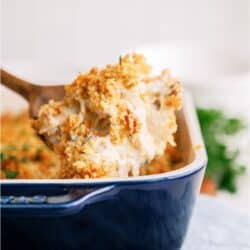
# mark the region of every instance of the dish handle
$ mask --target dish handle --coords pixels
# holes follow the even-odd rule
[[[0,201],[0,205],[2,216],[6,216],[39,217],[50,217],[71,215],[77,213],[87,205],[112,198],[114,193],[116,189],[114,191],[114,185],[103,187],[102,188],[78,189],[74,189],[70,190],[67,194],[55,196],[38,195],[32,196],[1,196]]]

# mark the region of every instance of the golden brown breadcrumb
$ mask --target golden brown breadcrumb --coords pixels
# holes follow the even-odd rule
[[[1,164],[1,178],[33,179],[58,178],[59,166],[59,161],[57,157],[37,136],[35,132],[31,127],[30,120],[28,116],[28,112],[24,112],[16,115],[11,113],[5,113],[0,117],[1,127],[1,140],[0,144]]]
[[[131,105],[124,101],[123,96],[123,92],[134,90],[142,83],[148,85],[153,81],[166,81],[166,89],[169,88],[170,92],[165,94],[165,103],[160,101],[160,96],[149,96],[143,92],[139,91],[140,98],[146,103],[150,102],[151,98],[155,98],[154,105],[157,110],[162,110],[164,105],[169,109],[169,118],[165,125],[170,131],[167,140],[174,145],[172,135],[176,130],[177,126],[172,113],[176,110],[181,108],[182,100],[180,83],[178,80],[171,78],[168,70],[163,71],[160,76],[150,76],[151,68],[146,62],[144,56],[136,54],[120,57],[119,62],[113,65],[107,65],[104,69],[93,68],[86,73],[79,74],[72,84],[65,86],[65,96],[63,100],[55,102],[51,101],[40,109],[39,118],[33,121],[33,127],[37,130],[39,134],[46,135],[51,141],[54,146],[55,151],[61,160],[61,167],[60,178],[95,178],[109,176],[117,176],[119,168],[117,164],[100,160],[98,163],[91,160],[90,156],[95,154],[97,147],[102,147],[102,139],[109,135],[111,144],[119,145],[126,141],[131,144],[134,148],[138,147],[138,135],[141,131],[142,127],[142,122]],[[98,137],[98,140],[92,139]],[[140,155],[146,155],[145,152]]]
[[[107,177],[107,171],[116,171],[116,166],[112,166],[105,170],[104,168],[93,164],[87,166],[82,162],[76,162],[75,169],[71,168],[67,169],[63,168],[59,171],[60,165],[56,154],[47,147],[36,135],[30,125],[30,121],[28,117],[28,112],[25,111],[19,114],[5,113],[0,117],[1,125],[1,142],[0,146],[1,164],[0,178],[34,179],[69,178],[90,178]],[[183,160],[179,151],[175,148],[169,145],[163,155],[155,159],[151,162],[141,167],[140,171],[140,175],[156,174],[170,171],[183,166]]]

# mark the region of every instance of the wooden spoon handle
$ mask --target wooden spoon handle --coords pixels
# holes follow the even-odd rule
[[[13,75],[2,69],[1,70],[0,72],[1,76],[1,83],[10,89],[21,95],[27,100],[29,100],[29,99],[33,86],[30,82],[23,80]]]

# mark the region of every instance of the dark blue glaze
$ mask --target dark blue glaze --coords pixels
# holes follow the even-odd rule
[[[2,204],[2,249],[19,249],[46,250],[50,249],[61,250],[93,250],[135,250],[179,250],[186,234],[194,203],[199,191],[204,172],[206,166],[202,166],[193,172],[174,178],[164,178],[134,182],[116,182],[105,189],[104,184],[91,185],[91,190],[88,184],[68,185],[62,189],[63,194],[68,190],[76,189],[85,192],[84,195],[76,196],[73,200],[57,204],[44,203],[40,204]],[[2,190],[6,194],[11,191],[12,195],[17,186],[9,184],[2,184]],[[33,184],[33,190],[43,190],[43,195],[47,187],[53,194],[53,184],[42,186]],[[21,192],[27,185],[19,184],[17,194]],[[55,190],[58,194],[58,186],[54,184]]]

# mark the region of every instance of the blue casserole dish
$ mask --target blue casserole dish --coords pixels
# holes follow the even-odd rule
[[[3,249],[38,249],[44,250],[50,249],[69,250],[73,249],[102,250],[108,249],[123,250],[127,249],[132,250],[173,250],[180,249],[185,237],[195,201],[199,192],[207,161],[205,150],[195,111],[190,94],[185,89],[183,110],[177,114],[178,125],[177,142],[179,149],[183,154],[186,164],[183,168],[173,171],[161,174],[120,179],[72,180],[1,180],[2,243]]]

